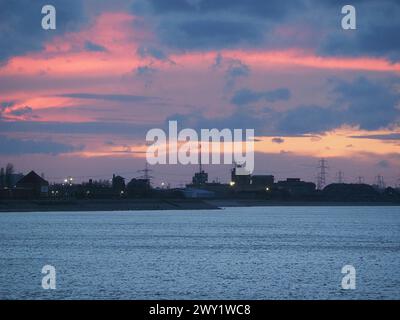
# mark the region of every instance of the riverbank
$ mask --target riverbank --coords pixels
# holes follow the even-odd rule
[[[181,199],[176,200],[172,199],[108,199],[104,200],[14,200],[0,201],[0,212],[38,212],[61,211],[121,211],[144,210],[176,210],[219,209],[217,206],[198,199],[191,200]]]
[[[399,206],[400,203],[384,202],[330,202],[285,201],[252,200],[244,199],[239,200],[229,199],[218,200],[214,199],[210,200],[194,199],[110,199],[100,200],[93,199],[89,200],[4,200],[0,201],[0,212],[39,212],[62,211],[128,211],[151,210],[216,210],[225,207],[240,207],[285,206]]]
[[[284,201],[262,200],[250,200],[244,199],[234,200],[228,199],[230,200],[211,200],[205,201],[212,205],[220,208],[225,207],[258,207],[281,206],[320,206],[332,207],[339,206],[400,206],[400,202],[369,202],[363,201],[365,202],[325,201]]]

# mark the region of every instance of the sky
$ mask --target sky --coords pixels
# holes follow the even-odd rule
[[[316,182],[318,158],[326,158],[328,162],[328,182],[335,182],[337,173],[342,170],[346,182],[355,182],[361,175],[366,183],[374,183],[376,175],[382,175],[388,185],[400,184],[400,40],[400,2],[395,0],[364,1],[260,0],[127,0],[108,1],[96,0],[33,0],[0,1],[0,167],[12,162],[18,171],[25,173],[33,169],[54,183],[68,176],[81,180],[110,178],[113,173],[124,175],[127,180],[142,175],[137,171],[145,167],[146,133],[153,128],[167,128],[169,120],[177,120],[180,128],[255,129],[255,174],[274,174],[277,179],[296,177]],[[164,165],[151,167],[155,185],[165,181],[174,186],[182,185],[190,181],[196,166]],[[356,8],[357,30],[345,30],[341,28],[342,6],[350,3]],[[51,4],[56,8],[57,30],[43,30],[41,9],[44,4]],[[204,167],[212,180],[229,181],[229,165],[212,165]]]

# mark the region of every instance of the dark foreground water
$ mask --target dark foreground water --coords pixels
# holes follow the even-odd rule
[[[173,211],[68,213],[0,213],[0,299],[234,299],[400,299],[400,207],[266,207],[261,208],[231,208],[214,211]],[[56,268],[56,290],[43,290],[41,268],[48,263]],[[356,268],[356,290],[343,290],[341,268],[349,263]]]

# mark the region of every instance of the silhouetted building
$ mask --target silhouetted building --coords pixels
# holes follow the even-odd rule
[[[253,175],[252,177],[251,175],[251,180],[250,182],[253,188],[258,189],[263,189],[270,188],[273,186],[274,182],[274,176],[272,175]]]
[[[19,195],[23,194],[24,196],[35,197],[44,197],[48,196],[49,187],[49,183],[33,171],[32,171],[26,175],[22,178],[16,183],[16,194]]]
[[[235,166],[231,171],[231,185],[235,187],[236,188],[241,188],[250,185],[251,180],[251,176],[250,173],[246,174],[237,174],[238,170],[244,170],[244,168],[240,165],[235,165]]]
[[[25,176],[21,173],[14,173],[16,174],[11,174],[10,176],[10,180],[12,187],[15,186],[16,186],[17,182],[23,178]]]
[[[79,185],[73,185],[72,187],[68,185],[56,185],[52,186],[52,197],[54,190],[58,197],[63,197],[65,198],[72,197],[92,199],[106,199],[115,198],[116,196],[121,197],[120,191],[113,189],[111,184],[109,180],[101,180],[95,181],[90,178],[88,182],[84,182]]]
[[[195,174],[192,178],[192,184],[195,185],[203,185],[207,183],[208,181],[208,175],[205,171],[201,170],[203,171],[197,172]]]
[[[206,176],[200,174],[201,173],[196,173],[192,180],[192,183],[186,185],[186,189],[180,190],[184,197],[194,197],[190,194],[197,194],[195,190],[204,190],[209,195],[213,194],[213,197],[217,197],[224,198],[232,192],[232,187],[228,184],[222,184],[218,182],[207,182],[209,176],[205,173]]]

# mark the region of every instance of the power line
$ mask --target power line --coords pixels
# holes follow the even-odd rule
[[[151,179],[154,178],[154,177],[150,175],[150,172],[152,172],[152,170],[148,168],[148,164],[146,160],[145,167],[145,169],[136,171],[139,172],[143,172],[143,175],[138,178],[141,178],[147,180],[150,182]]]
[[[376,185],[377,185],[379,189],[385,189],[385,185],[384,178],[382,175],[378,175],[377,177],[376,175]]]
[[[341,184],[344,183],[344,176],[343,171],[339,171],[337,174],[337,183]]]

